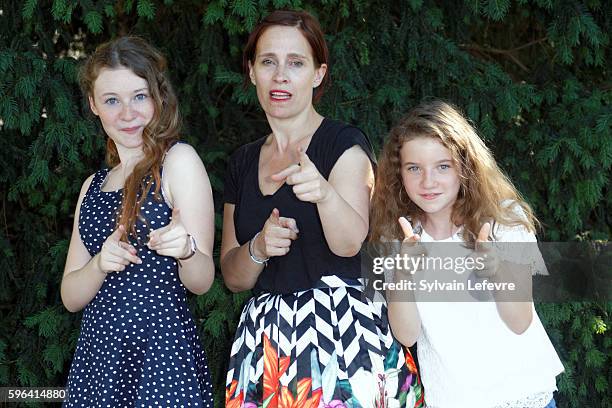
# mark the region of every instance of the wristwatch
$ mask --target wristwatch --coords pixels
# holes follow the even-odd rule
[[[191,234],[187,234],[190,242],[190,247],[191,251],[190,254],[184,257],[180,258],[177,259],[181,260],[185,260],[189,259],[194,256],[197,250],[197,247],[195,239]]]

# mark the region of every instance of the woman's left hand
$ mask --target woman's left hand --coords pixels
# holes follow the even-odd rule
[[[497,251],[489,239],[491,229],[491,225],[487,221],[481,228],[475,243],[475,252],[474,257],[481,268],[475,267],[475,274],[481,278],[491,278],[495,277],[499,269],[500,263],[500,259]]]
[[[184,258],[191,254],[191,247],[188,233],[181,221],[180,212],[178,208],[173,208],[172,217],[170,223],[164,227],[151,231],[149,235],[149,241],[147,245],[151,250],[156,251],[159,255],[173,257],[177,259]]]
[[[278,173],[271,176],[274,181],[281,181],[285,180],[286,183],[293,186],[293,191],[298,199],[302,201],[314,203],[320,203],[326,200],[330,195],[332,188],[328,181],[321,175],[316,166],[309,158],[303,149],[299,149],[299,155],[300,159],[299,163],[290,166]]]

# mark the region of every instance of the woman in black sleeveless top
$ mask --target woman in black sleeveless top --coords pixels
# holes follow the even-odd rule
[[[320,116],[312,104],[320,97],[329,77],[327,73],[328,51],[318,22],[305,12],[276,11],[265,18],[251,34],[244,52],[244,64],[272,130],[271,134],[239,148],[231,157],[226,178],[221,267],[226,284],[233,292],[254,289],[255,295],[244,308],[232,349],[226,384],[226,407],[279,406],[320,407],[369,407],[381,400],[397,400],[396,406],[414,407],[422,404],[422,393],[411,356],[404,353],[389,331],[385,304],[371,302],[362,295],[359,250],[367,234],[369,201],[373,180],[374,157],[368,140],[358,128]]]

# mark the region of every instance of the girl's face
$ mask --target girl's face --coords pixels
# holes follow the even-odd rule
[[[327,68],[326,64],[316,67],[311,48],[307,40],[296,27],[273,26],[266,29],[257,42],[254,61],[249,64],[249,73],[251,81],[256,87],[258,99],[265,113],[270,117],[282,119],[296,116],[312,107],[313,89],[321,83]]]
[[[154,106],[146,80],[136,75],[131,69],[125,68],[114,69],[102,68],[94,83],[93,96],[89,97],[90,108],[95,115],[99,117],[106,134],[114,141],[118,148],[137,148],[141,146],[143,141],[142,136],[143,130],[150,122],[154,113]]]
[[[429,216],[440,215],[448,215],[449,221],[452,213],[452,208],[457,198],[460,187],[460,178],[450,152],[439,140],[428,137],[420,137],[404,143],[400,149],[401,169],[401,174],[404,187],[410,199]]]

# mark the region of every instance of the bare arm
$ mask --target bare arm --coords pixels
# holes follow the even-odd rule
[[[477,271],[478,276],[490,278],[493,281],[509,283],[507,282],[514,282],[519,289],[520,295],[502,290],[492,292],[495,300],[498,313],[502,320],[510,330],[517,334],[522,334],[530,326],[533,317],[532,312],[532,302],[527,300],[523,301],[517,301],[517,296],[526,299],[532,299],[532,290],[531,272],[527,266],[507,261],[501,260],[497,252],[488,241],[491,229],[491,225],[487,222],[481,227],[476,242],[476,251],[479,256],[485,256],[484,269]]]
[[[351,257],[357,254],[368,233],[369,219],[369,207],[371,191],[374,184],[374,175],[372,166],[365,152],[358,146],[353,146],[342,154],[334,166],[329,177],[330,192],[328,198],[318,203],[317,206],[326,240],[330,248],[335,255]]]
[[[520,265],[502,261],[498,270],[491,280],[499,282],[514,282],[522,294],[519,295],[505,291],[494,291],[493,295],[496,302],[496,307],[499,315],[509,329],[516,334],[521,334],[527,330],[531,324],[533,318],[531,301],[516,301],[518,296],[527,299],[531,299],[531,290],[532,286],[531,277],[531,273],[528,267],[524,265]]]
[[[421,322],[419,313],[415,301],[413,290],[387,290],[388,308],[388,315],[391,328],[394,335],[399,342],[408,347],[410,347],[416,343],[421,331]],[[419,257],[427,253],[420,243],[420,236],[414,233],[412,226],[406,218],[400,217],[399,222],[405,237],[401,244],[401,253],[410,256]],[[413,272],[400,269],[396,269],[393,274],[394,282],[399,282],[403,280],[413,280]]]
[[[238,292],[252,289],[265,265],[255,262],[250,258],[248,242],[241,246],[237,241],[234,223],[234,215],[235,205],[226,203],[224,207],[223,227],[221,251],[221,268],[226,286],[233,292]],[[274,209],[253,243],[253,255],[259,259],[265,259],[275,256],[283,256],[290,250],[291,242],[297,238],[298,231],[295,220],[291,218],[280,217],[279,211]]]
[[[137,263],[141,262],[136,255],[136,250],[130,245],[120,240],[124,230],[118,227],[105,241],[100,252],[92,258],[81,240],[78,228],[81,202],[94,176],[90,176],[83,184],[76,207],[72,233],[61,286],[61,295],[63,303],[69,311],[74,312],[81,310],[96,296],[106,277],[107,272],[122,271],[130,262]]]
[[[248,251],[248,242],[244,245],[240,246],[236,238],[234,224],[234,213],[235,205],[225,203],[224,208],[222,238],[220,261],[222,272],[226,286],[233,292],[239,292],[253,288],[259,275],[263,269],[264,265],[253,262],[250,258]],[[263,256],[259,259],[265,259]]]
[[[187,235],[193,236],[197,244],[197,249],[194,255],[188,259],[179,261],[179,277],[186,288],[196,294],[204,294],[213,284],[215,267],[212,256],[214,240],[214,212],[212,191],[206,170],[196,151],[191,146],[184,144],[177,144],[168,153],[164,161],[163,186],[174,209],[173,214],[174,229],[169,227],[162,238],[152,232],[151,238],[158,238],[156,250],[160,253],[179,258],[190,254],[191,248]],[[178,241],[180,251],[175,253],[171,251],[166,254],[162,249],[161,241],[171,239],[173,243],[168,243],[166,247],[173,247]],[[176,226],[179,212],[182,230]]]
[[[421,328],[421,322],[419,313],[415,301],[413,292],[410,290],[387,290],[388,308],[388,316],[390,325],[394,336],[399,342],[408,347],[414,346],[420,334]],[[400,272],[395,275],[398,282],[401,279],[412,279],[411,275]]]
[[[353,146],[342,154],[333,167],[328,180],[323,177],[317,168],[304,151],[299,151],[300,163],[292,165],[270,177],[276,181],[286,180],[287,184],[292,185],[293,191],[299,200],[316,204],[323,228],[325,238],[332,252],[339,256],[349,257],[357,254],[368,233],[370,193],[374,183],[374,178],[372,166],[364,151],[358,146]]]

